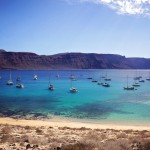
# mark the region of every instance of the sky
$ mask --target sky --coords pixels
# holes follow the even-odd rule
[[[25,52],[33,52],[42,55],[50,55],[58,53],[73,52],[94,53],[115,54],[119,54],[128,57],[143,57],[150,58],[150,0],[0,0],[0,48],[8,51]]]

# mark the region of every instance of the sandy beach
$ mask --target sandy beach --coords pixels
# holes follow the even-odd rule
[[[150,130],[150,126],[134,125],[129,125],[109,124],[93,123],[81,122],[66,120],[54,118],[55,119],[45,120],[28,120],[8,118],[0,118],[0,124],[16,125],[23,126],[33,126],[38,127],[43,126],[60,127],[78,128],[82,128],[83,127],[93,129],[107,129],[124,130],[140,130],[138,131],[146,130]]]

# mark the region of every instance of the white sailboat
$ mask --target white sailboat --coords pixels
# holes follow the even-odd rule
[[[107,73],[106,72],[106,76],[104,80],[107,81],[112,81],[110,80],[112,79],[107,77]]]
[[[105,87],[110,87],[110,84],[105,82],[106,83],[102,83],[102,86]]]
[[[134,90],[134,87],[133,86],[129,86],[128,83],[128,75],[127,77],[127,86],[124,87],[124,90]]]
[[[10,78],[7,82],[6,84],[9,85],[13,85],[13,82],[11,78],[11,69],[10,72]]]
[[[77,93],[78,92],[77,88],[73,87],[72,84],[72,79],[71,81],[71,85],[70,92],[73,93]]]
[[[145,79],[148,81],[150,81],[150,74],[149,72],[149,77]]]
[[[21,82],[21,78],[19,77],[17,77],[16,82],[16,88],[24,88],[24,86]]]
[[[132,86],[139,87],[140,86],[139,82],[135,82],[135,84],[134,82]]]
[[[35,73],[35,69],[34,72],[33,80],[37,80],[38,78],[37,74]]]
[[[50,75],[49,78],[49,84],[48,88],[50,91],[54,91],[55,89],[55,87],[51,84]]]

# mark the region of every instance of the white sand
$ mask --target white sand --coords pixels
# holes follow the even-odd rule
[[[23,126],[37,126],[35,127],[43,126],[60,127],[64,127],[77,128],[86,127],[84,128],[99,129],[108,129],[125,130],[131,129],[134,130],[149,130],[150,132],[150,126],[145,126],[131,125],[127,125],[111,124],[95,123],[88,123],[84,122],[72,121],[60,119],[52,119],[44,121],[42,120],[18,120],[10,118],[0,118],[0,124],[18,125]]]

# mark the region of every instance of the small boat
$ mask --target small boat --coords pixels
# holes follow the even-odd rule
[[[76,78],[74,78],[70,80],[74,81],[78,81],[77,80]]]
[[[128,75],[127,77],[127,86],[124,87],[124,90],[134,90],[134,86],[128,86]]]
[[[21,82],[21,78],[19,77],[17,77],[16,82],[16,88],[24,88],[24,86]]]
[[[134,77],[134,80],[139,80],[143,77],[141,76],[136,76],[138,77]]]
[[[106,81],[112,81],[110,80],[112,79],[107,77],[107,72],[106,75],[104,79]]]
[[[78,92],[77,88],[71,87],[70,90],[71,93],[75,93]]]
[[[6,84],[9,85],[13,85],[13,82],[11,78],[11,70],[10,73],[10,78],[7,82]]]
[[[78,92],[77,88],[73,87],[72,83],[74,82],[71,80],[71,85],[70,92],[73,93],[77,93]]]
[[[49,84],[48,89],[52,91],[56,90],[55,89],[55,88],[51,83],[50,77],[51,73],[49,76]]]
[[[149,77],[145,79],[148,81],[150,81],[150,77]]]
[[[110,84],[106,83],[103,83],[102,86],[106,87],[110,87]]]
[[[16,88],[24,88],[24,85],[19,83],[17,85],[16,83]]]
[[[9,85],[13,85],[13,81],[12,80],[8,80],[6,84]]]
[[[124,87],[124,90],[134,90],[134,87],[132,86],[128,86]]]
[[[105,83],[101,82],[96,83],[99,85],[103,85]]]
[[[53,85],[49,85],[48,89],[52,91],[55,90],[54,86]]]
[[[139,82],[145,82],[145,80],[140,79]]]
[[[86,78],[91,80],[93,78],[91,77]]]
[[[141,85],[137,82],[136,82],[131,86],[136,86],[136,87]]]
[[[71,79],[75,78],[74,75],[71,74],[69,78]]]
[[[33,78],[35,80],[39,79],[37,78],[39,77],[35,74]]]
[[[94,83],[99,81],[95,80],[92,80],[91,82],[95,82]]]
[[[110,78],[106,78],[103,80],[107,81],[111,81],[111,79]]]
[[[148,78],[145,79],[148,81],[150,81],[150,72]]]

